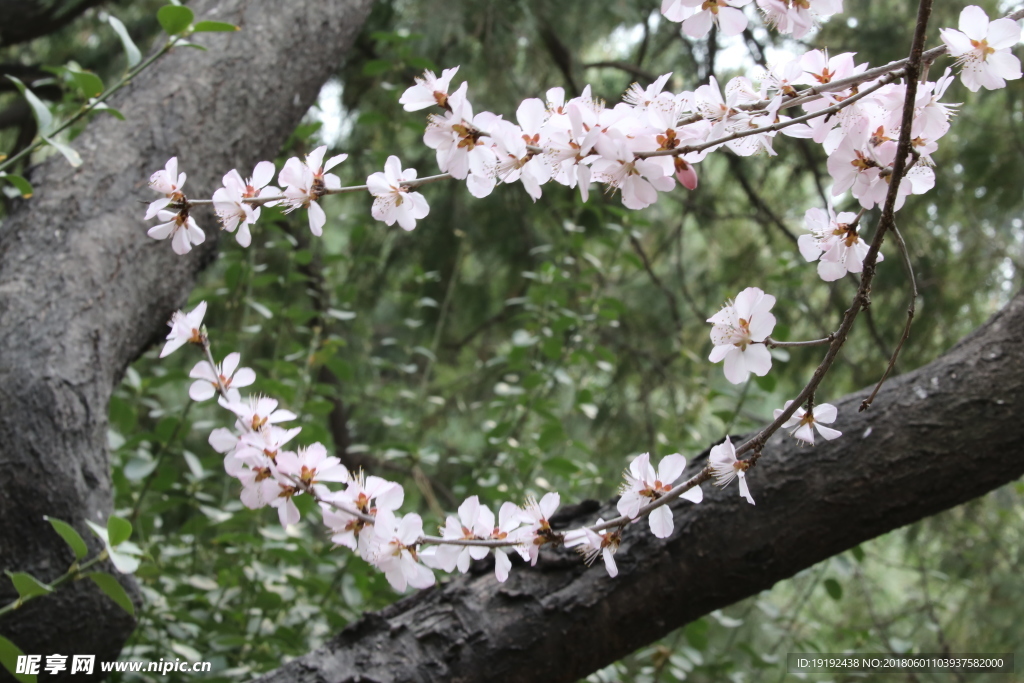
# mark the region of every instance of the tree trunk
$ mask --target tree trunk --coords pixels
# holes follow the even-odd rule
[[[931,365],[890,381],[867,412],[857,413],[864,391],[837,401],[842,438],[807,449],[781,432],[772,439],[749,479],[756,507],[741,500],[735,482],[723,491],[705,484],[705,502],[674,507],[675,534],[665,541],[654,538],[644,523],[626,531],[618,557],[619,577],[611,580],[600,566],[588,570],[571,551],[543,551],[536,569],[516,567],[506,584],[498,584],[483,561],[467,575],[406,598],[347,627],[327,645],[263,677],[261,683],[422,682],[572,682],[699,617],[757,593],[826,558],[886,532],[970,500],[1019,477],[1024,471],[1020,445],[1024,430],[1024,295],[1019,295],[999,314]],[[562,527],[617,516],[611,500],[598,511],[562,520]],[[704,465],[706,451],[690,469]]]
[[[47,514],[74,524],[96,552],[99,547],[83,520],[104,521],[111,510],[112,496],[107,447],[108,399],[128,364],[165,334],[171,313],[184,303],[198,273],[216,254],[217,226],[211,212],[197,216],[209,239],[185,258],[173,254],[168,243],[147,238],[143,203],[156,198],[146,185],[149,176],[175,154],[190,177],[184,189],[209,196],[226,170],[236,166],[245,175],[259,159],[273,158],[348,50],[370,9],[373,0],[295,0],[286,4],[269,0],[205,0],[191,5],[199,18],[231,22],[242,27],[239,33],[196,35],[209,51],[179,48],[136,79],[111,103],[127,116],[127,123],[103,116],[73,143],[84,161],[76,170],[60,157],[51,158],[32,173],[36,196],[18,205],[0,229],[0,463],[0,569],[26,571],[47,582],[67,569],[74,557],[42,517]],[[27,604],[0,622],[0,632],[29,654],[96,654],[99,659],[115,659],[135,623],[87,580]],[[14,598],[9,581],[0,581],[0,605]],[[123,576],[126,589],[137,594],[133,581]]]

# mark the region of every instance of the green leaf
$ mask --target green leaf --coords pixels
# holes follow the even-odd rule
[[[118,605],[132,616],[135,616],[135,607],[124,589],[113,575],[103,572],[91,572],[86,575],[95,582],[99,588]]]
[[[30,104],[37,122],[40,135],[46,136],[52,128],[53,118],[49,109],[22,81],[12,75],[7,75],[6,78],[14,83],[17,88]]]
[[[5,571],[17,590],[20,598],[25,599],[48,594],[52,592],[53,588],[37,579],[28,573]]]
[[[70,73],[75,84],[82,92],[88,98],[96,97],[103,92],[104,88],[102,80],[95,74],[91,72],[74,69],[70,67],[66,70]]]
[[[0,664],[13,676],[21,683],[36,683],[37,677],[35,674],[16,674],[17,662],[18,657],[24,654],[14,643],[0,635]]]
[[[841,586],[837,580],[831,578],[824,580],[824,586],[829,595],[832,599],[837,601],[841,599],[843,594],[843,591]]]
[[[30,198],[33,194],[33,187],[26,179],[18,175],[8,174],[0,172],[0,177],[15,186],[23,198]]]
[[[157,19],[167,34],[174,36],[184,32],[189,26],[194,18],[194,13],[188,8],[183,6],[167,5],[160,8],[157,13]]]
[[[64,540],[73,551],[77,559],[81,560],[85,558],[88,552],[87,546],[84,540],[78,532],[70,525],[58,519],[46,516],[44,517]]]
[[[851,552],[854,556],[857,562],[863,562],[865,557],[865,553],[863,549],[859,545],[852,548]]]
[[[123,23],[113,15],[109,15],[108,21],[120,39],[126,54],[128,67],[132,68],[138,64],[141,60],[141,53],[129,35]]]
[[[82,165],[82,160],[78,153],[69,145],[45,136],[41,136],[43,140],[58,150],[72,166],[76,168]]]
[[[125,541],[131,536],[132,526],[129,521],[119,517],[112,515],[108,518],[107,524],[107,528],[110,546],[115,547]]]
[[[119,110],[101,102],[93,105],[93,112],[105,112],[110,114],[122,121],[126,120],[124,115]]]
[[[192,28],[194,32],[230,32],[241,31],[240,27],[226,22],[208,21],[201,21]]]

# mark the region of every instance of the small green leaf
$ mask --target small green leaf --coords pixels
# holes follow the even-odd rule
[[[95,582],[99,588],[118,605],[132,616],[135,616],[135,607],[124,589],[113,575],[103,572],[91,572],[86,575]]]
[[[174,36],[184,32],[189,26],[194,18],[194,13],[188,8],[183,6],[167,5],[158,10],[157,15],[157,19],[167,34]]]
[[[33,194],[33,187],[26,179],[21,176],[10,174],[0,172],[0,177],[15,186],[23,198],[30,198]]]
[[[21,683],[36,683],[37,677],[35,674],[16,674],[17,664],[18,657],[23,655],[22,650],[9,640],[0,635],[0,664],[13,676]]]
[[[5,77],[14,83],[17,88],[30,104],[36,119],[38,125],[39,133],[43,135],[49,134],[53,123],[53,118],[49,109],[24,83],[14,76],[8,75]]]
[[[829,595],[832,599],[837,601],[842,598],[843,592],[841,585],[835,579],[829,578],[824,581],[824,586]]]
[[[230,32],[241,31],[240,27],[225,22],[209,21],[201,21],[194,26],[193,31],[196,32]]]
[[[93,105],[93,111],[100,112],[105,112],[110,114],[121,121],[126,121],[125,117],[119,110],[101,102]]]
[[[82,92],[88,98],[96,97],[103,92],[104,88],[102,80],[95,74],[91,72],[74,69],[70,67],[66,70],[70,73],[75,84]]]
[[[77,531],[70,525],[58,519],[44,516],[54,529],[64,540],[72,550],[78,560],[84,559],[87,555],[88,551],[85,541]]]
[[[107,525],[108,536],[111,547],[115,547],[127,540],[131,536],[132,526],[129,521],[119,517],[112,515],[108,518]]]
[[[129,35],[123,23],[113,15],[109,15],[108,21],[117,34],[123,45],[126,55],[128,66],[131,69],[141,61],[141,53]]]
[[[42,139],[60,152],[72,166],[77,168],[82,165],[82,159],[75,149],[69,145],[55,140],[44,135]]]
[[[46,584],[41,582],[30,574],[22,572],[16,572],[4,571],[11,580],[20,597],[24,599],[48,594],[52,592],[53,588]]]
[[[865,557],[865,553],[863,549],[859,545],[852,548],[851,551],[858,563],[863,561]]]

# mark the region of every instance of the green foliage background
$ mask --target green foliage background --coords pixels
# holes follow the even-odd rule
[[[695,454],[725,435],[752,431],[801,387],[821,351],[778,352],[770,376],[735,388],[708,361],[707,317],[739,290],[754,283],[779,297],[777,339],[819,338],[833,329],[855,290],[853,279],[826,285],[794,249],[805,209],[821,205],[830,185],[820,148],[780,135],[777,158],[714,155],[698,167],[700,186],[694,193],[678,189],[645,212],[624,211],[618,197],[595,192],[585,205],[574,192],[550,183],[535,205],[518,186],[500,187],[488,198],[475,201],[458,182],[426,186],[431,213],[412,234],[374,222],[365,195],[333,196],[323,203],[330,219],[322,240],[310,237],[303,218],[266,210],[249,250],[224,235],[218,260],[189,300],[211,302],[206,319],[217,359],[236,349],[259,376],[256,388],[302,416],[299,443],[321,441],[374,472],[404,483],[407,510],[419,510],[433,526],[473,492],[494,505],[558,489],[564,502],[614,495],[622,467],[638,452]],[[302,654],[360,615],[397,599],[382,576],[344,550],[333,549],[314,513],[286,532],[271,510],[248,511],[205,438],[212,428],[229,425],[224,410],[187,399],[188,372],[199,359],[187,349],[158,362],[155,348],[131,368],[111,403],[110,428],[118,511],[132,520],[148,559],[138,573],[146,598],[141,624],[123,658],[213,660],[216,680],[237,680]],[[475,107],[513,116],[518,101],[563,84],[572,95],[585,83],[613,103],[632,81],[672,71],[672,89],[694,89],[713,71],[721,81],[753,69],[766,48],[801,49],[755,27],[749,41],[689,41],[658,15],[656,1],[546,2],[395,1],[378,3],[351,57],[275,161],[308,151],[323,140],[351,156],[338,170],[344,184],[359,184],[393,153],[425,175],[437,172],[432,152],[421,144],[425,115],[401,111],[396,99],[420,71],[460,65]],[[591,677],[594,681],[768,681],[784,679],[786,651],[1023,652],[1021,483],[1016,483],[970,504],[896,532],[818,565],[767,592],[711,615]],[[1022,180],[1022,87],[1018,81],[1005,90],[974,95],[956,84],[945,100],[965,103],[936,155],[937,190],[909,200],[900,218],[921,289],[917,319],[898,367],[904,371],[931,360],[998,309],[1020,286]],[[867,324],[861,324],[819,396],[826,400],[876,382],[903,327],[909,286],[896,254],[887,243]],[[906,55],[914,4],[861,0],[811,38],[813,43],[878,64]],[[60,33],[1,58],[58,65],[72,58],[107,79],[122,70],[116,40],[96,10]],[[157,31],[153,1],[109,6],[143,43]],[[961,3],[938,0],[930,36],[935,44],[940,26],[955,26]],[[3,149],[15,144],[15,131],[0,131]]]

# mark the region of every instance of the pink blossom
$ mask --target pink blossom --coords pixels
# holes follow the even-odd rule
[[[232,169],[222,178],[223,186],[213,194],[213,204],[223,229],[229,232],[235,232],[237,227],[236,240],[242,247],[248,247],[251,243],[251,235],[249,227],[260,218],[261,208],[243,200],[279,195],[282,190],[268,184],[273,178],[275,167],[271,161],[261,161],[256,166],[250,179],[244,180],[236,170]],[[272,201],[264,205],[271,206],[277,203]]]
[[[418,174],[415,169],[402,169],[400,159],[396,156],[389,156],[386,162],[384,173],[376,172],[367,178],[368,189],[375,197],[371,211],[372,217],[391,226],[397,221],[404,230],[411,231],[416,227],[416,221],[425,217],[429,212],[429,207],[425,199],[420,193],[411,191],[401,184],[406,181],[414,180]]]
[[[987,89],[999,89],[1005,87],[1005,81],[1019,79],[1022,75],[1020,62],[1010,49],[1020,41],[1021,31],[1017,22],[1007,18],[1000,18],[990,22],[984,10],[980,6],[972,5],[962,9],[959,20],[959,31],[949,28],[940,29],[941,38],[962,68],[960,75],[965,86],[973,92],[983,87]]]
[[[188,209],[183,209],[177,213],[161,210],[157,212],[158,219],[165,222],[149,229],[147,235],[157,240],[163,240],[171,237],[173,251],[177,254],[182,255],[191,251],[192,245],[202,244],[205,240],[205,234],[189,214]]]
[[[739,384],[746,380],[751,372],[763,377],[771,369],[771,354],[763,342],[768,338],[775,326],[776,318],[769,312],[776,301],[774,296],[766,294],[759,288],[751,287],[744,290],[736,297],[735,302],[730,302],[707,321],[713,324],[711,338],[714,344],[709,360],[715,363],[725,360],[724,369],[726,378],[733,384]]]
[[[618,528],[601,532],[596,532],[586,527],[566,533],[564,543],[565,547],[577,547],[578,552],[582,554],[587,565],[591,565],[598,556],[602,556],[608,575],[613,578],[617,576],[618,570],[613,556],[618,550],[621,539],[621,532]],[[595,522],[597,526],[603,525],[604,520],[600,518]]]
[[[849,273],[861,273],[863,266],[863,261],[870,247],[860,235],[855,224],[858,215],[850,212],[842,212],[837,217],[830,204],[827,209],[813,208],[806,211],[804,224],[809,233],[798,237],[798,247],[802,256],[809,262],[820,259],[817,269],[820,278],[827,282],[835,281]],[[883,255],[878,253],[877,262],[884,261]]]
[[[185,183],[186,173],[177,173],[177,157],[172,157],[167,162],[165,168],[152,174],[150,178],[149,184],[152,189],[165,196],[150,203],[145,218],[147,220],[157,216],[158,212],[173,202],[180,202],[185,198],[181,191],[181,186]]]
[[[673,485],[682,474],[686,465],[686,459],[678,453],[666,456],[661,461],[657,471],[650,463],[650,455],[644,452],[633,460],[624,476],[625,480],[617,507],[620,514],[631,519],[636,519],[642,506],[652,503],[662,497],[673,489]],[[657,538],[667,538],[672,532],[674,526],[671,511],[668,505],[663,505],[650,512],[648,520],[651,531]],[[703,498],[702,490],[697,485],[680,496],[695,503],[701,502]]]
[[[693,38],[702,38],[708,33],[713,25],[717,25],[723,36],[732,36],[741,34],[746,29],[748,21],[742,10],[735,8],[747,5],[752,0],[682,0],[682,4],[691,7],[701,7],[695,14],[683,20],[682,27],[684,33]]]
[[[782,429],[791,429],[793,437],[810,445],[814,445],[814,432],[812,425],[825,440],[834,440],[843,434],[839,431],[821,425],[834,423],[837,416],[837,410],[835,406],[826,403],[813,406],[810,412],[806,411],[803,407],[798,408],[788,420],[782,425]],[[776,419],[791,405],[793,401],[787,401],[783,409],[776,409],[773,414]]]
[[[435,105],[448,109],[448,90],[451,80],[460,68],[457,66],[443,71],[440,79],[430,70],[425,71],[422,78],[415,78],[416,84],[407,89],[400,98],[399,102],[406,111],[416,111]]]
[[[326,221],[326,214],[318,203],[319,199],[330,190],[336,190],[341,188],[340,179],[335,175],[327,172],[347,159],[347,154],[337,155],[323,162],[327,146],[321,146],[308,153],[304,162],[295,157],[289,158],[279,175],[278,180],[284,187],[283,195],[287,198],[282,202],[288,206],[287,213],[299,208],[307,208],[310,231],[317,236],[321,235]]]
[[[554,541],[556,537],[550,526],[549,518],[559,506],[561,496],[556,492],[551,492],[544,495],[539,502],[534,499],[530,499],[525,507],[519,509],[519,520],[526,525],[518,530],[517,537],[524,545],[516,548],[524,560],[528,560],[535,566],[539,555],[539,550],[542,545]]]
[[[712,448],[709,454],[709,460],[718,486],[726,486],[734,479],[739,478],[739,494],[753,505],[754,501],[750,493],[745,476],[750,463],[737,459],[735,447],[728,436],[723,443]]]
[[[422,518],[414,512],[398,519],[391,511],[381,511],[374,526],[376,546],[373,563],[384,571],[386,578],[395,590],[402,592],[410,585],[416,588],[426,588],[435,584],[435,577],[429,569],[418,561],[416,546],[418,541],[423,535]]]
[[[179,310],[174,313],[168,324],[171,328],[166,338],[167,340],[160,354],[161,359],[187,343],[203,345],[205,338],[202,323],[207,307],[206,301],[201,301],[188,315]]]
[[[190,397],[196,401],[203,401],[213,397],[219,391],[218,378],[226,390],[241,388],[253,384],[256,378],[255,372],[249,368],[238,368],[240,353],[234,352],[225,357],[221,365],[213,369],[207,361],[201,361],[194,366],[189,376],[198,380],[191,385],[189,392]]]

